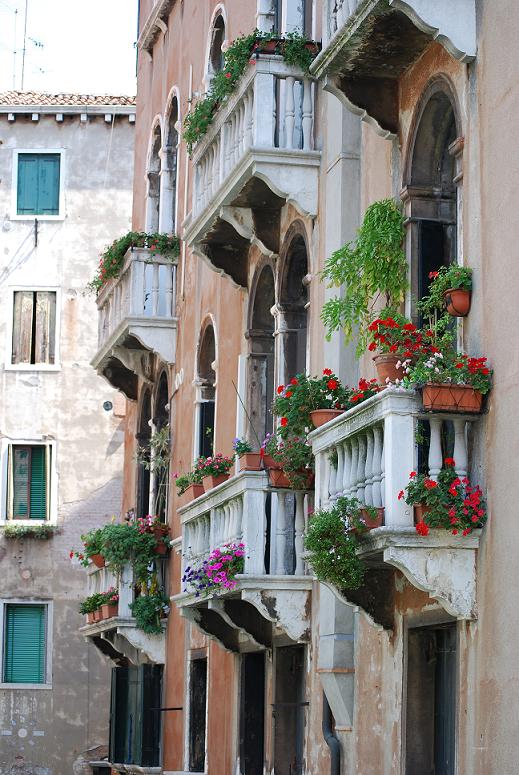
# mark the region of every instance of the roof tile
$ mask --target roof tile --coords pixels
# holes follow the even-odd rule
[[[0,93],[0,106],[49,106],[53,107],[64,106],[86,106],[135,106],[136,102],[136,97],[131,96],[94,95],[86,94],[54,94],[38,92],[30,92],[10,91]]]

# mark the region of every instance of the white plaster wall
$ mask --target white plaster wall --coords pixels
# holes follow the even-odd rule
[[[0,437],[36,439],[46,436],[56,440],[58,535],[47,542],[5,540],[0,536],[0,597],[54,600],[52,674],[52,690],[0,690],[0,773],[10,772],[17,755],[26,767],[41,768],[41,775],[60,775],[72,772],[72,763],[84,749],[108,742],[109,664],[77,631],[83,622],[77,611],[78,601],[86,595],[85,571],[69,563],[68,550],[80,546],[80,534],[120,512],[123,441],[124,405],[116,392],[89,366],[97,345],[97,312],[94,297],[84,291],[96,268],[102,248],[130,229],[132,200],[134,126],[125,115],[117,118],[113,127],[100,116],[81,123],[78,115],[65,117],[59,124],[52,115],[33,122],[28,116],[9,123],[4,113],[0,120]],[[59,339],[61,368],[55,372],[6,370],[11,356],[7,339],[12,286],[35,286],[59,287],[61,296]],[[64,220],[39,222],[38,247],[34,243],[34,220],[10,220],[14,149],[65,149]],[[103,401],[111,401],[116,411],[103,411]]]

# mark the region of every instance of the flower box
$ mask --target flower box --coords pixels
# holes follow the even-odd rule
[[[94,565],[99,568],[103,568],[105,565],[105,561],[104,557],[100,554],[94,554],[89,557]]]
[[[94,613],[95,612],[89,612],[86,616],[87,620],[87,624],[93,624],[95,620]]]
[[[422,397],[423,407],[425,410],[467,413],[479,413],[481,410],[483,396],[480,392],[468,385],[459,385],[446,383],[442,384],[428,383],[422,388]]]
[[[93,619],[94,623],[96,623],[102,620],[102,612],[101,608],[100,608],[93,612]]]
[[[220,474],[216,475],[210,474],[202,478],[202,482],[205,493],[229,479],[229,473],[226,474]]]
[[[282,468],[269,468],[269,479],[270,483],[273,488],[282,488],[307,490],[312,488],[314,477],[313,471],[301,471],[300,474],[305,477],[305,480],[300,488],[294,488],[288,476]]]
[[[263,454],[263,464],[264,468],[268,469],[281,470],[282,466],[280,462],[274,460],[272,456],[268,454]]]
[[[239,470],[256,471],[262,471],[262,458],[259,452],[247,452],[239,456]]]
[[[181,507],[204,494],[204,488],[203,484],[199,483],[191,483],[180,497]]]
[[[101,606],[101,619],[103,620],[112,618],[118,615],[118,604],[112,604],[106,603]]]
[[[343,409],[318,409],[310,412],[310,416],[313,424],[315,428],[320,427],[343,413]]]

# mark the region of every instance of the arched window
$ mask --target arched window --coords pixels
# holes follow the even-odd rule
[[[442,79],[431,85],[425,95],[418,113],[406,171],[406,185],[403,196],[408,219],[407,250],[411,266],[411,303],[427,294],[430,281],[429,274],[457,260],[458,195],[457,158],[463,145],[459,142],[456,115],[453,102]],[[416,310],[412,307],[410,313],[417,319]]]
[[[179,137],[179,101],[175,95],[172,99],[165,129],[165,144],[161,172],[161,196],[160,217],[161,221],[160,228],[161,232],[175,233],[177,229],[177,180]]]
[[[147,199],[146,230],[149,232],[157,232],[159,228],[160,200],[160,173],[161,167],[160,154],[162,142],[160,124],[157,123],[153,131],[147,171]]]
[[[169,396],[167,374],[163,372],[160,378],[155,403],[155,408],[153,420],[153,435],[151,441],[150,458],[152,477],[153,514],[160,517],[161,521],[166,521],[168,496],[170,445]]]
[[[285,382],[297,373],[304,372],[307,364],[308,292],[307,288],[308,258],[305,238],[296,228],[293,236],[288,235],[288,245],[285,255],[280,285],[279,302],[277,306],[277,321],[276,332],[278,377],[280,382]]]
[[[146,461],[146,453],[141,452],[149,449],[150,441],[152,432],[151,423],[152,416],[151,411],[151,397],[148,389],[144,395],[142,400],[136,437],[140,452],[138,457],[137,472],[136,517],[141,517],[145,516],[149,513],[150,509],[151,475],[150,468]]]
[[[222,14],[218,15],[213,24],[209,56],[209,73],[213,74],[222,70],[224,65],[224,54],[222,48],[226,37],[225,32],[225,23]]]
[[[274,319],[271,311],[275,303],[275,286],[272,268],[268,264],[261,270],[253,289],[248,333],[249,349],[247,377],[247,399],[248,413],[253,427],[247,424],[246,435],[253,448],[257,448],[258,440],[263,441],[265,435],[273,430],[272,405],[275,376],[274,359],[275,355],[274,328]]]
[[[196,442],[195,457],[201,455],[208,456],[213,454],[214,448],[215,403],[216,395],[216,377],[215,370],[216,348],[214,329],[212,324],[208,324],[203,331],[199,344],[197,360],[197,410],[195,434]]]

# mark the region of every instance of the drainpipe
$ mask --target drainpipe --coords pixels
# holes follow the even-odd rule
[[[330,749],[331,761],[330,775],[340,775],[341,761],[341,748],[340,743],[333,730],[332,721],[333,718],[330,705],[324,692],[323,693],[323,705],[322,726],[322,730],[325,741]]]

